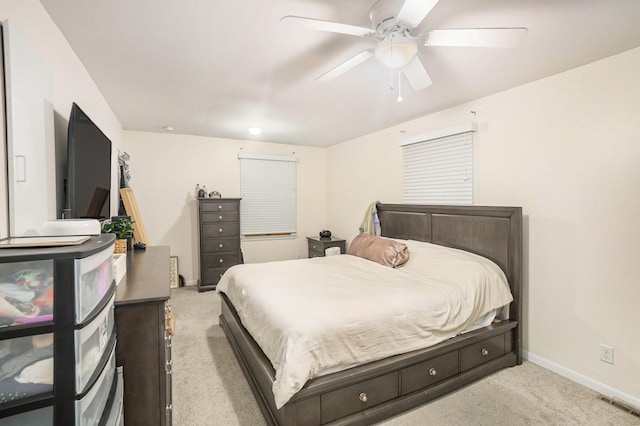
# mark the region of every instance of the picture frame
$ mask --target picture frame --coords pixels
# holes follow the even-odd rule
[[[178,260],[178,256],[170,256],[170,288],[177,288],[179,287],[179,283]]]

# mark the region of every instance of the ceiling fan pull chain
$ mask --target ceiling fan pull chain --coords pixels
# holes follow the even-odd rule
[[[402,102],[403,100],[401,92],[401,82],[402,78],[400,70],[398,72],[398,93],[397,102]]]

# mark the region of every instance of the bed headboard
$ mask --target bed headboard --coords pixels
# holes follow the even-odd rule
[[[377,208],[383,237],[418,240],[465,250],[484,256],[492,260],[502,268],[509,282],[514,300],[510,309],[510,318],[521,321],[522,267],[522,207],[449,206],[394,204],[378,203]]]

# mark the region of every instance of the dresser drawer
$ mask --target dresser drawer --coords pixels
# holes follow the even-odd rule
[[[203,239],[202,244],[202,254],[210,253],[231,252],[240,252],[240,242],[238,237],[228,237],[226,238]]]
[[[425,388],[454,375],[458,373],[458,351],[452,352],[424,362],[401,370],[402,395],[405,395],[420,389]]]
[[[319,249],[315,247],[312,249],[310,245],[308,252],[309,259],[310,258],[317,257],[321,257],[325,256],[325,253],[323,249]]]
[[[238,222],[239,218],[239,211],[220,211],[222,212],[206,213],[202,213],[201,216],[202,223],[208,223],[229,222]]]
[[[230,237],[239,235],[239,223],[229,222],[225,222],[217,224],[206,224],[202,225],[202,237],[206,238],[219,237]]]
[[[229,267],[240,263],[239,253],[235,252],[235,253],[209,254],[202,254],[202,263],[201,267],[204,269],[217,268]]]
[[[201,285],[216,285],[219,281],[222,276],[231,265],[221,268],[207,269],[203,270],[203,276]]]
[[[461,349],[460,354],[461,360],[461,371],[467,370],[504,355],[504,335],[502,334],[482,341],[470,346]]]
[[[398,372],[393,372],[383,376],[341,389],[321,395],[321,415],[323,424],[357,412],[398,397]]]
[[[239,207],[239,203],[236,201],[228,201],[220,200],[222,201],[202,202],[201,201],[200,206],[201,212],[223,212],[238,211]]]

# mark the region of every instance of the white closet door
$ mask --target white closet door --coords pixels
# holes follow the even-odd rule
[[[7,137],[9,208],[9,231],[11,236],[39,235],[44,221],[56,218],[55,156],[53,98],[53,89],[51,73],[47,66],[35,51],[29,46],[28,41],[12,28],[10,24],[3,24],[7,110]]]

